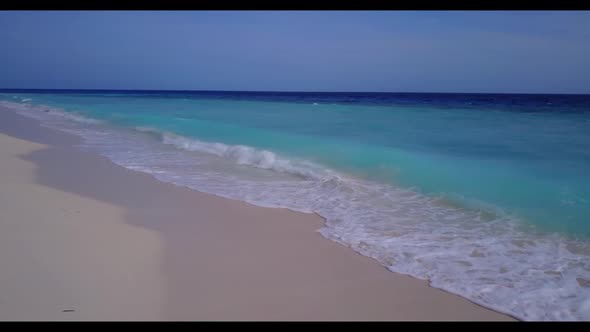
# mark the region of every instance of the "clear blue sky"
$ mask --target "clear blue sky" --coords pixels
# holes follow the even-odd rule
[[[0,88],[159,89],[218,90],[319,91],[361,91],[590,93],[590,12],[442,12],[398,12],[274,12],[270,11],[218,12],[55,12],[0,12]]]

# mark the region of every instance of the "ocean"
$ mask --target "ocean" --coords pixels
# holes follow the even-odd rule
[[[81,149],[94,151],[127,168],[151,174],[159,180],[265,207],[283,207],[302,212],[316,212],[327,220],[320,234],[374,259],[392,271],[428,280],[431,285],[523,320],[590,320],[590,95],[458,94],[417,93],[339,93],[73,90],[0,90],[0,103],[41,121],[44,125],[82,136]]]

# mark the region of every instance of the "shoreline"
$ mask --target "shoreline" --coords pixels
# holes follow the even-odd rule
[[[22,302],[20,310],[39,305],[37,314],[16,311],[11,302],[20,300],[22,294],[15,292],[3,295],[0,304],[0,320],[60,320],[64,319],[99,320],[346,320],[515,320],[509,316],[487,309],[459,296],[429,286],[428,282],[389,271],[374,260],[322,236],[317,231],[325,221],[318,213],[306,214],[286,209],[260,207],[160,181],[149,175],[124,168],[99,155],[77,149],[78,137],[43,127],[37,122],[0,107],[0,143],[2,175],[13,179],[9,191],[0,190],[0,206],[8,217],[1,220],[0,228],[10,230],[10,219],[22,218],[24,207],[31,216],[56,221],[63,219],[64,212],[35,208],[52,203],[69,211],[72,219],[55,229],[55,238],[45,238],[43,270],[38,268],[39,262],[30,258],[30,269],[22,269],[21,257],[6,251],[26,252],[30,248],[15,239],[3,247],[0,255],[16,278],[0,282],[1,289],[25,289],[33,284],[58,298],[77,298],[80,309],[70,313],[55,310],[58,303],[41,308],[42,301],[38,301],[36,293],[26,295],[39,304]],[[91,266],[94,261],[81,261],[80,257],[56,258],[55,243],[58,236],[64,247],[58,251],[93,252],[107,266],[117,263],[116,268],[102,270],[110,278],[85,279],[102,269]],[[82,238],[63,236],[73,229],[94,226],[108,220],[109,228],[101,229],[105,237],[116,234],[120,242],[106,246],[85,229],[76,234]],[[21,234],[27,245],[38,245],[26,238],[30,233],[39,236],[38,220],[28,219],[29,224]],[[47,274],[57,283],[66,279],[78,285],[77,292],[64,287],[61,292],[48,285]],[[127,305],[116,311],[108,309],[119,303],[102,295],[111,292]],[[12,193],[20,193],[29,200],[19,204],[9,198]],[[15,276],[38,270],[42,274],[19,279]],[[120,249],[109,255],[96,253],[115,249]],[[13,165],[6,171],[4,164]]]

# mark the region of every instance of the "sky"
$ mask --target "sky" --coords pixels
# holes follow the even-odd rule
[[[95,89],[216,90],[269,91],[450,92],[545,93],[590,93],[590,12],[502,11],[255,11],[85,11],[32,11],[16,12],[0,11],[0,88]]]

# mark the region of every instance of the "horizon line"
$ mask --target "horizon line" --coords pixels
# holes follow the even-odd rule
[[[80,88],[0,88],[0,91],[21,90],[34,90],[57,91],[146,91],[157,92],[161,91],[172,92],[232,92],[237,93],[241,92],[250,93],[331,93],[336,94],[357,93],[380,94],[481,94],[512,95],[581,95],[583,96],[590,95],[590,93],[556,93],[534,92],[439,92],[431,91],[427,92],[407,91],[353,91],[300,91],[290,90],[292,91],[278,90],[273,91],[271,90],[198,90],[176,89],[114,89],[96,88],[92,89],[86,88],[78,89]]]

